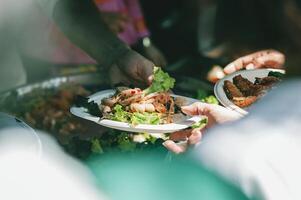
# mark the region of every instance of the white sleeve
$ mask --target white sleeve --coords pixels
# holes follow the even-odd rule
[[[48,16],[51,18],[53,17],[53,13],[56,3],[60,0],[35,0],[39,5],[45,12],[47,15]]]
[[[300,132],[301,128],[301,81],[283,84],[279,89],[274,91],[253,108],[254,112],[244,119],[238,122],[218,127],[210,131],[206,134],[202,143],[193,154],[198,159],[207,167],[232,183],[241,188],[244,193],[251,198],[257,198],[267,200],[297,200],[301,199],[301,192],[300,188],[301,182],[301,136]]]
[[[95,183],[94,175],[89,171],[84,164],[66,154],[53,138],[48,134],[38,133],[34,136],[30,135],[28,130],[17,127],[0,130],[0,164],[1,168],[0,173],[0,187],[5,189],[0,191],[0,199],[5,199],[16,200],[20,199],[43,200],[66,199],[87,200],[104,200],[106,199]],[[36,143],[40,143],[42,148],[41,154],[38,149],[34,147]]]

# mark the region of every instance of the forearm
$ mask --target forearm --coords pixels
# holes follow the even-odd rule
[[[82,0],[59,0],[55,7],[53,15],[54,20],[67,37],[75,44],[82,49],[97,61],[101,66],[107,67],[113,64],[115,58],[117,58],[128,50],[128,46],[118,39],[116,35],[110,31],[106,24],[102,20],[96,7],[92,1]]]

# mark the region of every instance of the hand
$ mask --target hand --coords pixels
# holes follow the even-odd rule
[[[156,66],[163,67],[167,65],[167,62],[163,54],[157,47],[152,44],[150,46],[146,47],[143,48],[143,55],[155,63]]]
[[[120,13],[110,12],[101,12],[101,17],[103,20],[108,26],[110,30],[116,34],[120,33],[124,31],[129,20],[128,16],[124,14]]]
[[[278,69],[279,68],[283,68],[283,66],[285,62],[285,56],[281,53],[277,51],[273,50],[263,50],[240,58],[229,64],[223,69],[226,74],[230,74],[236,71],[240,70],[244,68],[247,69],[268,68],[274,68]]]
[[[128,50],[116,60],[110,69],[110,75],[111,83],[113,84],[117,84],[122,83],[126,85],[133,85],[143,87],[150,85],[152,79],[154,64],[150,61],[136,52],[132,50]]]
[[[171,151],[177,154],[185,152],[188,146],[198,144],[202,138],[202,134],[206,129],[211,127],[217,124],[220,124],[237,120],[241,118],[241,115],[233,111],[221,106],[212,104],[202,103],[198,102],[193,104],[189,106],[182,107],[183,112],[188,115],[205,115],[208,119],[208,123],[205,128],[201,129],[197,129],[180,131],[171,134],[170,139],[163,143],[164,146]],[[187,145],[179,145],[174,142],[184,140],[185,138],[187,141]]]

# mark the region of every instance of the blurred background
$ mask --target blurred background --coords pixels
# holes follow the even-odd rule
[[[164,56],[164,69],[177,79],[175,93],[201,99],[213,95],[213,85],[208,79],[208,72],[215,66],[223,67],[230,62],[239,57],[258,50],[267,49],[275,49],[284,53],[287,57],[287,66],[294,66],[297,71],[301,61],[299,54],[301,46],[301,2],[297,0],[184,0],[167,0],[163,1],[155,0],[149,1],[145,0],[133,1],[135,5],[133,10],[127,10],[128,14],[132,12],[135,18],[134,25],[139,36],[134,39],[126,36],[128,25],[120,25],[120,21],[125,20],[128,16],[113,15],[119,10],[109,4],[114,5],[114,1],[93,0],[101,16],[111,30],[116,32],[120,38],[135,50],[156,63],[158,52]],[[27,0],[22,4],[12,1],[2,0],[1,37],[0,41],[1,45],[0,56],[2,72],[0,76],[3,87],[0,97],[1,111],[12,114],[21,119],[36,129],[45,131],[54,136],[68,153],[76,157],[83,159],[95,154],[100,155],[110,151],[129,152],[142,151],[152,149],[166,153],[161,144],[164,139],[145,134],[138,135],[118,132],[94,125],[76,118],[69,113],[69,109],[76,99],[77,95],[86,96],[94,92],[112,87],[108,81],[106,69],[89,56],[69,40],[55,23],[34,2]],[[130,4],[124,3],[125,7],[120,6],[122,11]],[[119,25],[124,29],[119,30]],[[153,49],[147,48],[151,45]]]

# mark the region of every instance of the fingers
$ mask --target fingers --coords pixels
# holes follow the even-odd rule
[[[224,68],[224,72],[227,74],[230,74],[236,71],[240,70],[244,68],[249,69],[253,69],[266,67],[275,68],[282,68],[285,62],[285,56],[281,53],[277,51],[273,50],[263,50],[265,51],[260,51],[240,58],[231,63]]]
[[[139,81],[134,80],[136,79],[130,78],[122,71],[115,65],[111,67],[109,73],[110,83],[112,86],[122,84],[126,86],[134,85],[134,86],[138,87],[142,86],[141,87],[145,86]]]
[[[151,75],[147,78],[147,84],[150,85],[151,85],[152,81],[153,81],[154,77],[155,76]]]
[[[146,82],[147,85],[150,85],[152,83],[153,77],[153,73],[154,67],[155,65],[151,62],[147,60],[145,61],[147,62],[143,62],[140,66],[138,66],[139,73],[141,76],[141,80],[145,82]]]
[[[194,129],[192,130],[188,130],[175,133],[177,136],[176,140],[177,139],[183,138],[187,136],[187,135],[191,135],[188,138],[187,143],[184,143],[178,144],[174,142],[176,141],[171,138],[163,143],[163,147],[164,146],[169,150],[177,154],[184,153],[187,149],[187,148],[197,144],[201,141],[202,135],[201,129]],[[182,137],[178,135],[182,133]]]
[[[193,129],[189,138],[188,139],[188,144],[192,145],[196,145],[197,144],[201,141],[202,135],[201,129]]]
[[[187,148],[187,144],[183,145],[185,144],[179,145],[175,143],[175,142],[171,140],[168,140],[164,142],[163,145],[164,146],[169,150],[176,154],[184,153],[185,152]]]
[[[186,141],[189,136],[191,136],[192,132],[190,128],[189,130],[185,130],[179,131],[172,133],[169,137],[170,140],[177,141]]]
[[[250,54],[252,55],[248,55],[240,58],[229,64],[224,68],[224,72],[227,74],[229,74],[233,73],[242,69],[246,66],[251,63],[254,58],[254,54]]]
[[[256,58],[255,59],[255,68],[259,68],[267,66],[267,67],[274,68],[282,68],[285,62],[285,56],[281,53],[276,51],[270,50],[271,51],[262,52],[262,54]]]
[[[193,116],[194,115],[202,115],[206,113],[211,109],[213,105],[205,103],[197,102],[195,103],[194,103],[188,106],[184,106],[181,108],[182,110],[185,114]]]
[[[116,60],[116,64],[120,70],[122,76],[126,76],[131,82],[133,86],[134,83],[137,87],[138,85],[135,84],[135,82],[138,82],[140,86],[144,87],[150,84],[151,84],[153,72],[154,64],[143,56],[132,50],[128,50],[127,52],[120,56]]]
[[[115,65],[111,67],[109,73],[110,83],[113,85],[119,84],[120,83],[124,83],[122,84],[128,85],[130,84],[128,80],[122,71]]]

